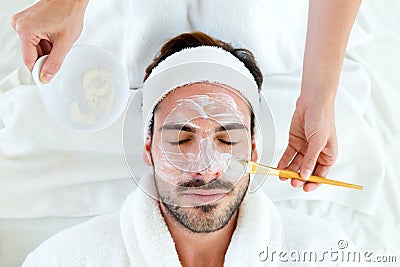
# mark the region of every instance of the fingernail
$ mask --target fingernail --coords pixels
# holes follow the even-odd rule
[[[46,84],[50,82],[53,77],[53,75],[48,73],[41,73],[40,78],[41,82]]]
[[[307,180],[309,179],[311,174],[311,170],[304,170],[300,172],[301,177],[306,180]]]

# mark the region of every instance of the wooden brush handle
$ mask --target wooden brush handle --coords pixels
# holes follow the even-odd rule
[[[279,176],[287,178],[298,179],[298,180],[312,182],[317,183],[328,184],[332,185],[339,186],[361,190],[363,189],[363,187],[358,185],[332,180],[317,176],[311,175],[309,179],[307,180],[303,179],[298,172],[293,171],[289,170],[279,170]]]

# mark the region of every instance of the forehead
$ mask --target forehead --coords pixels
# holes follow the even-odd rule
[[[188,118],[198,116],[225,117],[236,113],[246,121],[248,116],[250,119],[250,108],[246,99],[237,91],[227,86],[214,83],[193,83],[195,84],[186,85],[178,88],[166,95],[166,96],[159,104],[155,113],[159,117],[164,117],[180,110],[180,113],[185,112],[185,117]]]

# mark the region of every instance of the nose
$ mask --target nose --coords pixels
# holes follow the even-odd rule
[[[219,152],[216,151],[214,142],[207,138],[201,140],[199,146],[199,151],[195,168],[192,169],[191,174],[193,176],[200,176],[207,183],[220,177],[223,173],[223,164],[221,164],[220,159]]]
[[[201,170],[195,172],[191,172],[191,175],[194,177],[201,177],[202,181],[203,179],[205,183],[208,183],[222,176],[223,172],[223,170],[218,163],[211,163],[209,166]]]

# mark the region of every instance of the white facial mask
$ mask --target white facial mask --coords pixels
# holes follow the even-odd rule
[[[195,118],[213,119],[219,122],[220,124],[237,122],[238,123],[244,123],[244,115],[238,108],[237,104],[231,96],[221,93],[209,93],[211,94],[197,95],[178,101],[179,105],[172,110],[165,123],[171,122],[178,123],[186,123],[190,122]]]
[[[232,165],[230,160],[232,156],[239,158],[248,159],[251,154],[251,143],[250,130],[245,123],[245,111],[240,110],[232,97],[226,94],[220,93],[211,93],[209,94],[195,95],[186,99],[179,100],[177,105],[168,115],[163,125],[169,126],[161,131],[161,142],[157,145],[159,154],[156,155],[159,160],[156,169],[158,176],[168,181],[185,180],[185,175],[192,173],[215,175],[234,183],[238,181],[245,174],[244,169]],[[226,142],[235,142],[240,144],[228,145],[220,141],[216,132],[219,127],[225,143]],[[176,177],[178,169],[183,177]],[[178,142],[184,142],[188,139],[187,143],[178,144]],[[237,127],[237,129],[231,129],[228,127]],[[238,149],[234,146],[240,146]]]

